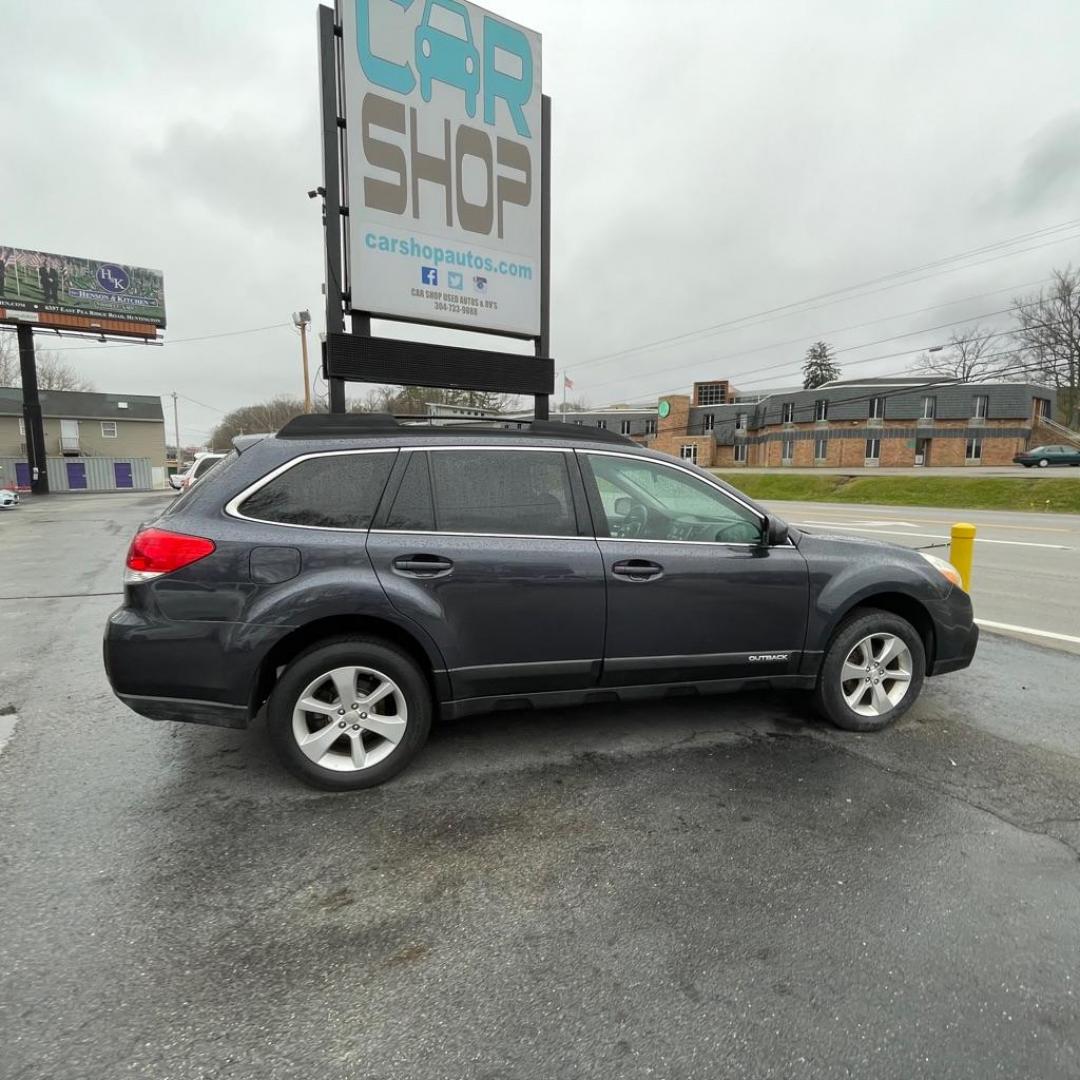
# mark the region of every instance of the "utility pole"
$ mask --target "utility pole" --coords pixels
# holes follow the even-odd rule
[[[307,331],[311,321],[310,311],[305,310],[294,313],[292,317],[294,323],[299,329],[301,341],[304,387],[304,413],[312,413],[311,383],[309,371],[309,364],[307,338]]]
[[[176,473],[181,472],[181,449],[178,416],[177,392],[174,390],[171,394],[173,401],[175,450],[174,457]]]

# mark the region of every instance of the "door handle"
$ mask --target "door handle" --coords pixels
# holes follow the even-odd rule
[[[631,581],[642,582],[654,580],[662,576],[663,567],[657,563],[641,559],[630,559],[614,563],[611,568],[613,574]]]
[[[394,570],[403,576],[416,577],[434,577],[446,575],[453,569],[453,562],[443,557],[429,554],[415,554],[394,558],[392,565]]]

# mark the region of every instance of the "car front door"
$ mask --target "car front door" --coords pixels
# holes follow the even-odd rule
[[[401,454],[368,540],[368,552],[390,602],[405,616],[422,626],[439,645],[448,669],[455,699],[462,699],[588,688],[597,684],[603,651],[605,591],[602,561],[591,532],[582,484],[571,450],[488,445],[484,447],[431,447],[407,449]]]
[[[642,456],[608,451],[578,451],[607,581],[607,628],[602,685],[618,685],[773,676],[797,673],[804,643],[809,589],[807,563],[791,543],[771,547],[762,540],[763,515],[690,469]]]

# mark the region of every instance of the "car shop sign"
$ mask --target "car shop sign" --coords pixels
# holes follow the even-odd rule
[[[381,316],[534,336],[540,332],[541,230],[541,36],[461,0],[345,0],[342,20],[347,140],[351,308]]]

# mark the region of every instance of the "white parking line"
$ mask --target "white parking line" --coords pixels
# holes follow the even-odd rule
[[[947,541],[951,539],[949,535],[929,534],[846,524],[833,522],[828,523],[816,522],[793,522],[799,526],[820,527],[822,525],[843,531],[853,531],[881,535],[891,535],[915,538],[923,538]],[[975,543],[1007,545],[1069,551],[1075,549],[1066,545],[975,537]]]
[[[1063,641],[1080,645],[1080,636],[1076,636],[1015,625],[1002,623],[977,618],[973,620],[979,625],[988,629],[1017,633]]]

